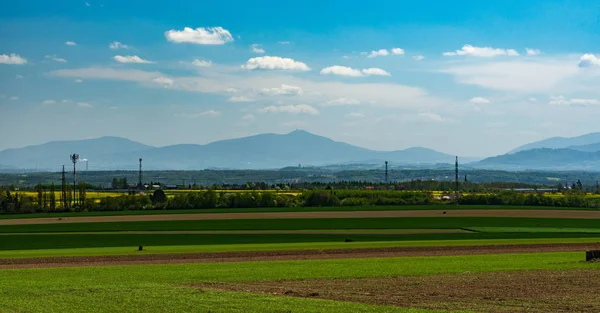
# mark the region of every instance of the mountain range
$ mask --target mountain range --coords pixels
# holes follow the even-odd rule
[[[261,134],[253,136],[218,141],[203,145],[185,144],[155,147],[118,137],[105,137],[83,140],[49,142],[44,144],[0,151],[0,171],[28,170],[57,171],[62,165],[71,166],[69,155],[73,153],[79,153],[82,161],[86,160],[90,170],[136,170],[138,165],[138,158],[143,158],[144,169],[157,170],[237,169],[273,169],[294,166],[313,166],[363,164],[381,164],[388,160],[392,166],[416,166],[434,168],[436,164],[453,164],[456,157],[430,149],[419,147],[393,151],[376,151],[336,141],[304,131],[299,130],[286,134]],[[577,170],[600,171],[600,133],[592,133],[586,135],[570,138],[559,137],[551,138],[521,146],[503,155],[482,159],[460,157],[461,164],[476,169],[521,170]]]
[[[417,147],[394,151],[376,151],[336,141],[304,131],[299,130],[286,134],[263,134],[240,138],[218,141],[203,145],[191,144],[184,144],[161,147],[153,147],[119,137],[103,137],[95,139],[70,141],[58,141],[16,149],[8,149],[0,152],[0,164],[7,168],[50,170],[59,170],[62,165],[70,165],[69,154],[78,153],[81,159],[86,159],[91,170],[137,169],[139,156],[143,158],[144,168],[149,169],[187,170],[213,168],[250,169],[268,169],[302,165],[319,166],[333,164],[365,163],[372,164],[388,161],[396,165],[403,164],[422,164],[453,163],[456,157],[426,148]]]

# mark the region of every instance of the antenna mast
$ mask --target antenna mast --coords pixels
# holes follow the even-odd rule
[[[385,161],[385,183],[387,184],[389,183],[388,176],[388,161]]]
[[[75,153],[70,156],[71,160],[73,163],[73,201],[74,207],[77,203],[76,198],[76,163],[77,163],[79,159],[79,155]]]
[[[139,169],[138,185],[138,189],[142,189],[142,158],[139,158]]]
[[[456,204],[458,204],[459,183],[459,167],[458,158],[456,155],[455,168],[455,196]]]

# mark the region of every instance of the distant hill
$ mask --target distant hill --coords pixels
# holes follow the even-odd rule
[[[81,159],[88,159],[93,169],[93,164],[97,161],[101,162],[106,165],[111,163],[111,157],[120,153],[146,150],[153,147],[126,139],[117,137],[102,137],[94,139],[67,141],[54,141],[39,145],[35,145],[14,149],[7,149],[0,152],[0,163],[4,166],[13,168],[30,169],[49,170],[58,171],[61,166],[72,164],[68,156],[73,153],[78,153]]]
[[[510,153],[514,153],[527,150],[544,148],[557,149],[569,148],[573,146],[581,146],[600,143],[600,132],[596,132],[574,137],[566,138],[568,137],[555,137],[527,144],[519,147],[509,152]]]
[[[508,170],[573,170],[600,171],[600,152],[593,152],[581,151],[570,149],[555,149],[541,148],[522,151],[511,154],[507,154],[488,158],[469,165],[475,168],[497,169]]]
[[[0,164],[26,169],[36,168],[57,170],[63,164],[69,164],[68,154],[76,152],[90,161],[90,170],[127,169],[137,169],[137,157],[143,157],[145,169],[166,169],[185,170],[214,168],[255,169],[281,168],[286,166],[309,165],[318,166],[330,164],[359,163],[381,164],[386,160],[393,164],[421,164],[454,163],[454,156],[419,147],[388,152],[371,150],[336,141],[304,131],[296,131],[286,134],[263,134],[241,138],[218,141],[204,145],[186,144],[161,147],[152,147],[121,138],[105,137],[90,140],[51,142],[41,145],[0,151]]]
[[[584,145],[569,146],[568,149],[576,150],[581,151],[592,152],[596,152],[600,151],[600,142],[592,144]]]

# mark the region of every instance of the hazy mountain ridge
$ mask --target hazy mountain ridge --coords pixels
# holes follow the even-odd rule
[[[595,144],[600,144],[600,132],[596,132],[574,137],[554,137],[531,143],[523,145],[512,150],[508,153],[516,153],[521,151],[544,148],[555,149],[560,149],[567,148],[571,149],[571,147],[583,146]],[[572,150],[580,150],[575,148]]]
[[[70,164],[68,157],[70,153],[79,153],[81,157],[89,160],[90,169],[100,170],[117,169],[136,169],[138,165],[137,161],[140,156],[144,159],[144,169],[162,169],[185,170],[211,168],[260,169],[279,168],[301,164],[318,166],[330,164],[357,163],[382,163],[386,161],[397,164],[421,164],[454,163],[454,157],[434,150],[418,147],[394,151],[376,151],[336,141],[304,131],[295,131],[287,134],[263,134],[252,136],[218,141],[203,145],[183,144],[160,147],[153,147],[122,138],[114,137],[103,137],[95,139],[72,141],[57,141],[35,146],[0,151],[0,164],[23,169],[57,170],[64,164]]]
[[[589,152],[570,149],[558,149],[540,148],[521,151],[512,154],[508,154],[487,158],[471,165],[476,168],[512,170],[573,170],[600,171],[600,151]]]

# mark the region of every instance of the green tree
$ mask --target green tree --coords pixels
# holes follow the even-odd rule
[[[55,195],[56,189],[54,183],[52,183],[50,189],[49,207],[50,211],[55,211],[56,209],[56,193]]]

